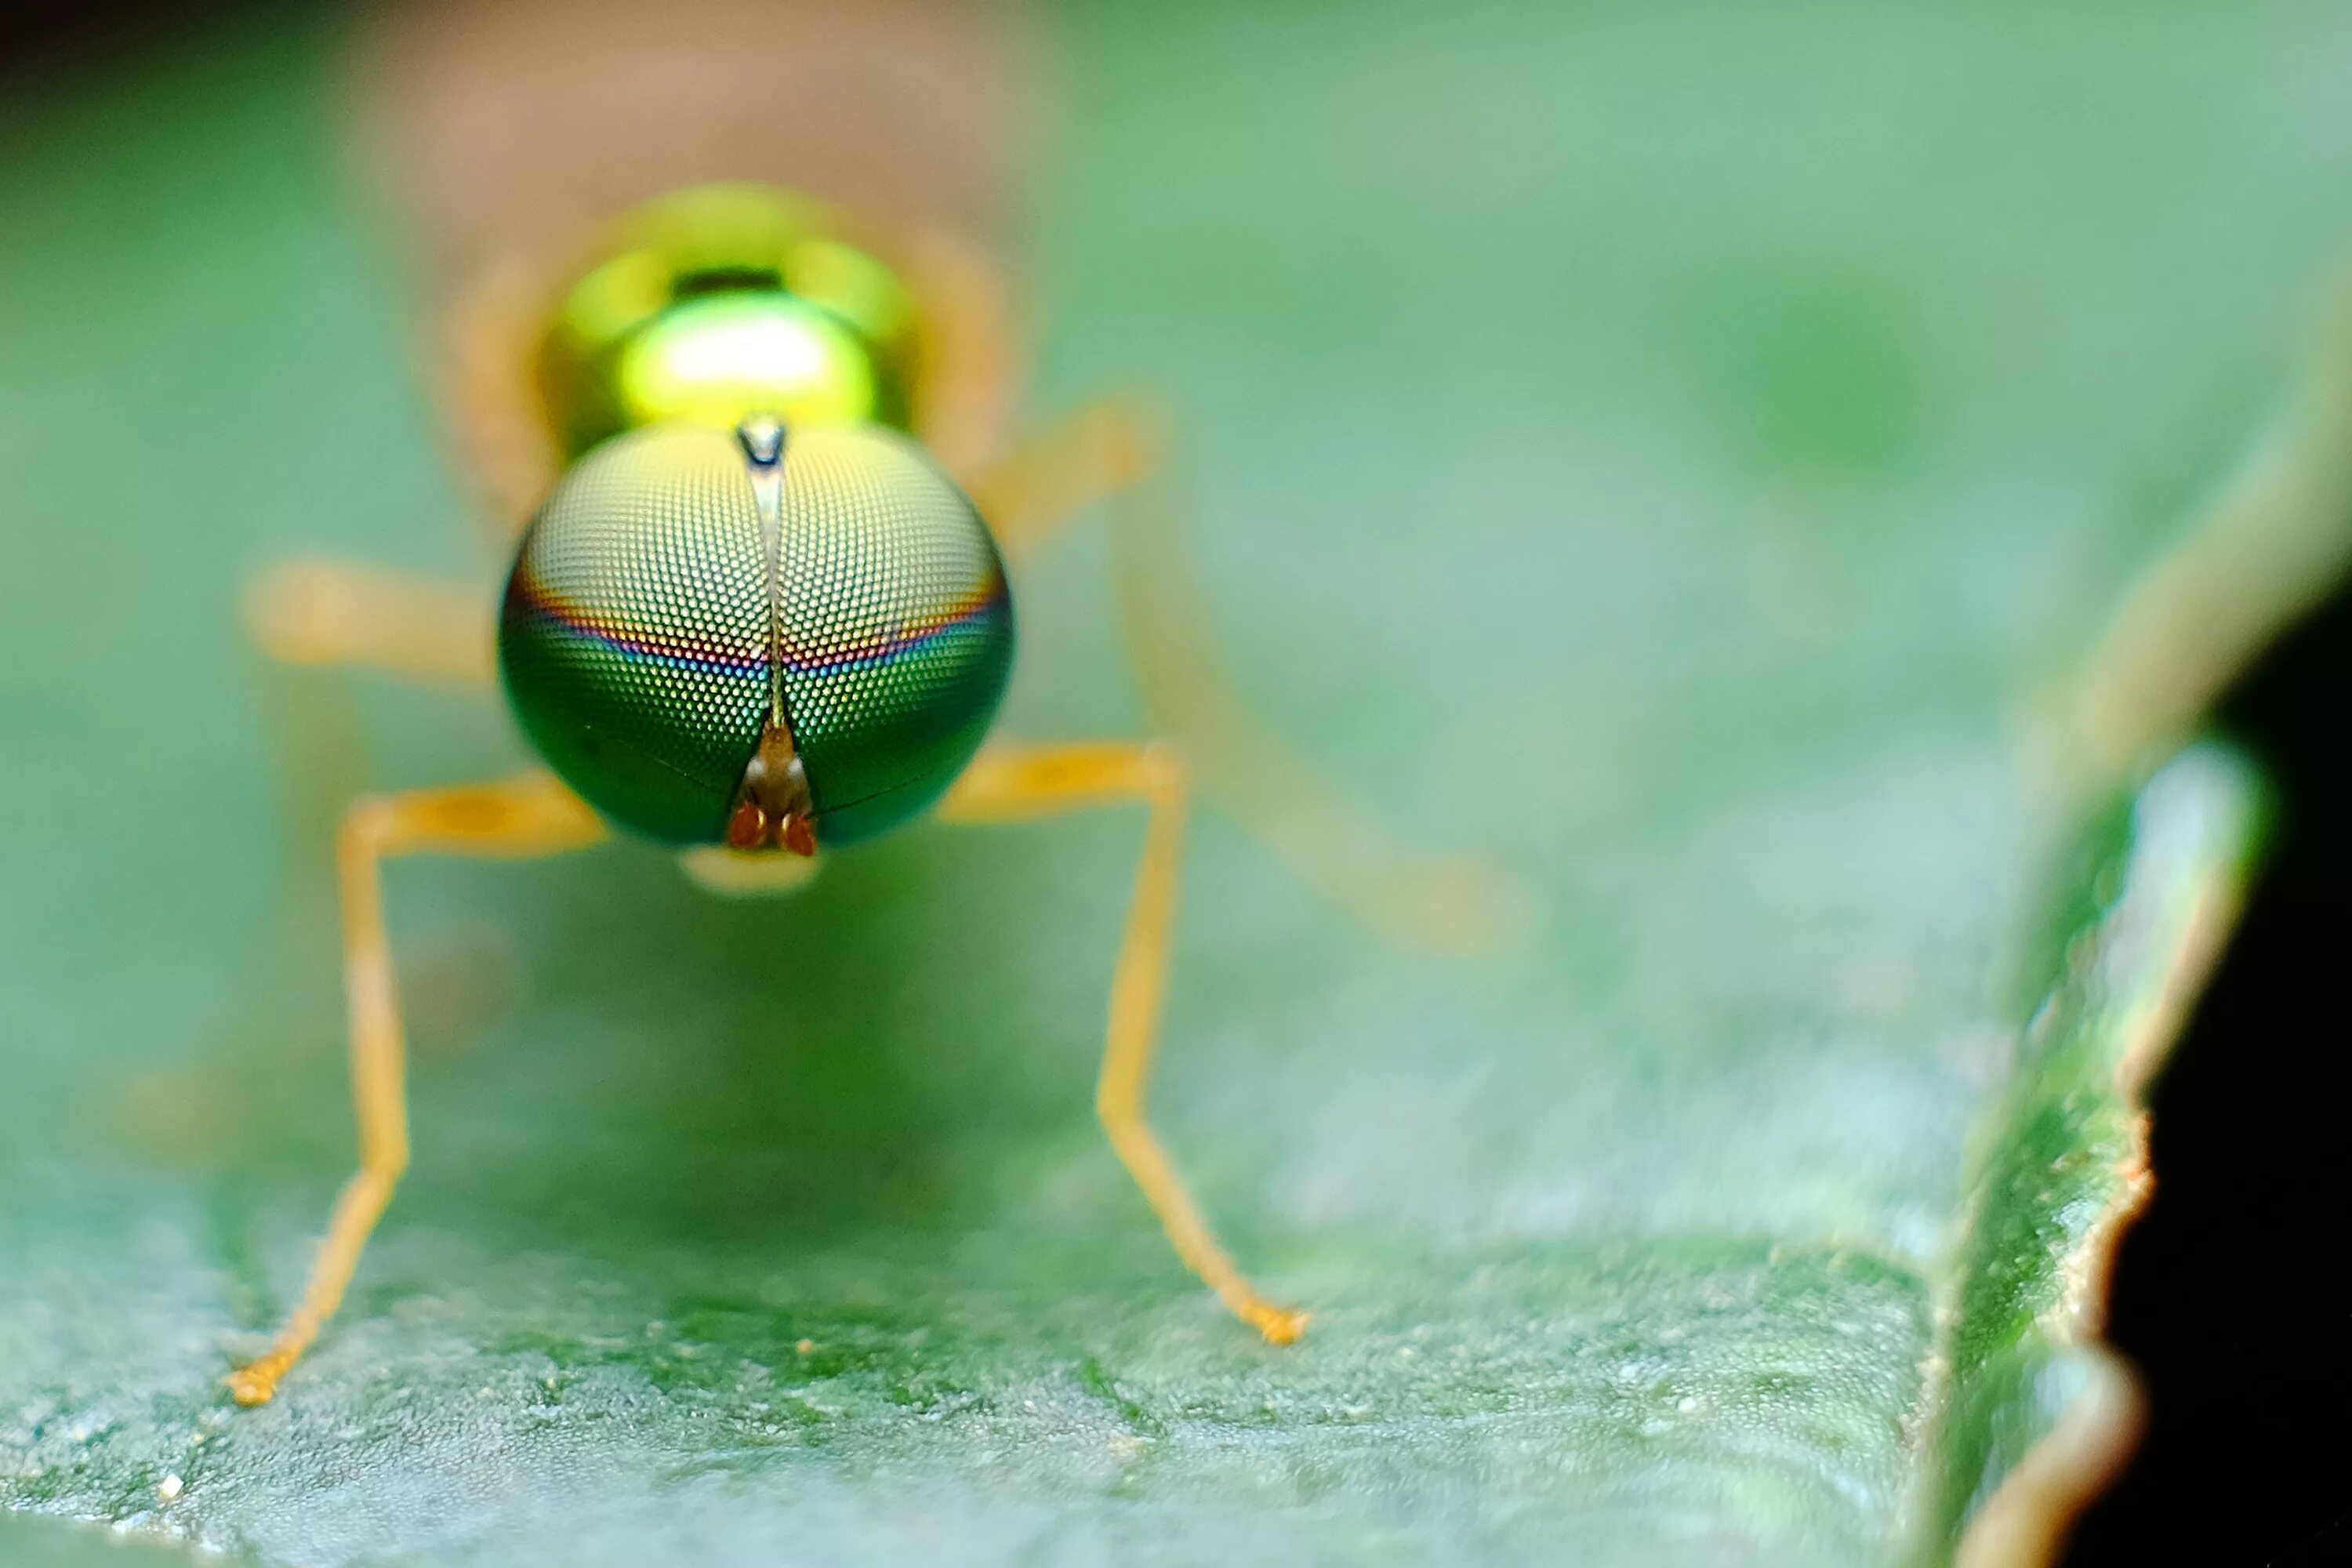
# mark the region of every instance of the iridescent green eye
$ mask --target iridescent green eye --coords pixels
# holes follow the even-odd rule
[[[526,735],[570,785],[614,823],[668,843],[722,843],[743,810],[786,800],[776,768],[793,763],[792,786],[823,846],[853,844],[919,814],[952,782],[985,734],[1010,670],[1013,619],[995,545],[968,500],[910,439],[871,426],[792,431],[772,461],[734,436],[669,425],[631,432],[601,445],[569,471],[526,534],[509,581],[500,630],[500,662],[510,703]]]

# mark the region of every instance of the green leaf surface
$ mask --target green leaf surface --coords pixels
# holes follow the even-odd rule
[[[2257,837],[2259,784],[2229,752],[2202,746],[2092,807],[2031,784],[2020,732],[2294,383],[2305,302],[2344,237],[2352,170],[2352,16],[2317,3],[2258,8],[1790,5],[1097,8],[1057,18],[1065,120],[1050,149],[1035,258],[1050,317],[1040,409],[1140,374],[1181,411],[1202,572],[1233,664],[1274,721],[1400,823],[1495,858],[1537,895],[1526,941],[1484,963],[1409,959],[1334,917],[1214,818],[1194,841],[1159,1119],[1240,1256],[1317,1321],[1297,1348],[1261,1345],[1181,1272],[1087,1116],[1106,984],[1140,826],[1119,816],[974,832],[927,827],[847,855],[789,903],[712,902],[648,848],[527,866],[403,863],[390,897],[415,1015],[416,1163],[336,1323],[270,1407],[235,1412],[219,1380],[288,1307],[350,1152],[322,814],[340,790],[480,777],[519,755],[499,714],[451,694],[274,680],[238,645],[237,591],[255,565],[299,550],[478,571],[415,378],[394,267],[336,163],[320,37],[254,29],[0,103],[0,1503],[278,1564],[1533,1560],[1643,1563],[1895,1563],[1942,1557],[2084,1387],[2102,1240],[2130,1197],[2139,1135],[2129,1089],[2212,947]],[[1030,581],[1010,728],[1043,737],[1131,731],[1100,538],[1078,536]],[[7,1562],[133,1562],[132,1548],[0,1516]]]

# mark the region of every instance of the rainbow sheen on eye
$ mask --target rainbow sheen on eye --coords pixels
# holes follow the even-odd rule
[[[928,809],[969,761],[987,731],[1009,676],[1014,637],[1010,593],[996,547],[971,503],[913,440],[870,426],[794,434],[784,454],[777,670],[796,744],[808,772],[820,845],[843,846],[885,831]]]
[[[718,843],[764,729],[781,715],[807,777],[819,847],[842,847],[886,831],[929,807],[961,772],[985,735],[1009,676],[1014,629],[1009,591],[994,544],[971,503],[912,439],[870,426],[794,431],[784,448],[772,519],[764,519],[745,450],[730,435],[673,424],[633,432],[600,445],[572,468],[525,534],[510,578],[500,627],[499,659],[510,703],[526,735],[569,785],[615,825],[674,845]]]
[[[715,842],[769,711],[772,614],[757,507],[740,453],[723,434],[666,426],[625,435],[595,448],[564,477],[525,534],[508,584],[498,647],[505,690],[525,736],[574,791],[614,825],[667,843]]]

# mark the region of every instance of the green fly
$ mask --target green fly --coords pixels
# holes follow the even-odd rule
[[[1014,653],[1015,618],[1007,572],[1063,522],[1139,484],[1156,463],[1155,423],[1125,401],[1094,405],[1010,455],[976,456],[971,409],[996,395],[1008,373],[985,270],[889,241],[814,201],[764,186],[687,190],[640,209],[557,274],[502,291],[475,313],[520,366],[478,354],[491,387],[462,396],[485,468],[551,480],[520,535],[495,616],[474,596],[341,563],[284,565],[257,582],[247,609],[264,650],[290,662],[497,682],[543,767],[492,782],[359,799],[346,812],[336,847],[360,1162],[338,1199],[304,1292],[268,1350],[230,1379],[240,1403],[265,1403],[331,1318],[408,1160],[403,1026],[380,884],[385,861],[418,853],[515,858],[583,850],[618,831],[675,847],[691,876],[722,893],[790,889],[828,855],[927,815],[951,823],[1005,822],[1131,802],[1148,813],[1142,860],[1114,976],[1097,1106],[1103,1127],[1186,1265],[1268,1342],[1297,1340],[1307,1317],[1262,1297],[1217,1242],[1144,1115],[1168,967],[1185,818],[1198,751],[1257,752],[1258,785],[1234,790],[1240,816],[1338,899],[1404,935],[1459,936],[1460,878],[1362,866],[1360,819],[1341,797],[1289,769],[1270,743],[1223,743],[1247,729],[1202,669],[1163,671],[1200,736],[1040,746],[990,734]]]

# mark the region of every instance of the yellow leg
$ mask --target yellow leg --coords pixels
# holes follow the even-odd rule
[[[1002,273],[979,246],[947,227],[928,227],[908,235],[897,257],[928,324],[914,387],[914,428],[936,458],[952,473],[968,473],[982,458],[1001,449],[1007,422],[1022,380],[1017,330],[1010,293]]]
[[[495,605],[488,593],[373,567],[313,559],[281,563],[257,575],[246,595],[246,616],[250,634],[262,651],[283,663],[310,666],[358,666],[431,682],[485,688],[494,683]]]
[[[1153,1208],[1180,1258],[1238,1316],[1276,1344],[1292,1343],[1305,1331],[1308,1315],[1271,1303],[1259,1295],[1214,1237],[1147,1119],[1144,1102],[1156,1048],[1177,905],[1188,786],[1185,766],[1174,746],[1162,742],[993,747],[976,759],[940,807],[942,819],[968,823],[1018,821],[1113,804],[1140,801],[1150,807],[1146,842],[1111,991],[1106,1046],[1097,1095],[1097,1112],[1115,1151]]]
[[[509,549],[558,476],[561,462],[533,375],[540,336],[562,282],[539,267],[512,261],[478,267],[453,294],[440,321],[439,388],[446,434],[460,473],[476,487],[488,538]]]
[[[142,1150],[196,1163],[216,1160],[270,1120],[268,1112],[289,1094],[316,1035],[309,1021],[316,998],[307,987],[290,991],[268,977],[297,962],[306,970],[320,958],[320,912],[333,897],[336,825],[366,785],[368,745],[341,669],[369,668],[430,681],[481,686],[491,680],[490,599],[485,591],[412,578],[362,565],[305,560],[276,565],[255,575],[244,599],[249,637],[268,660],[258,689],[284,809],[279,813],[285,864],[270,912],[248,952],[232,1006],[201,1029],[205,1044],[187,1059],[135,1074],[110,1108],[121,1134]]]
[[[1020,565],[1087,510],[1141,485],[1160,468],[1167,441],[1165,416],[1139,395],[1120,395],[1091,401],[972,475],[969,489],[1011,564]]]
[[[1287,742],[1243,700],[1223,668],[1208,629],[1213,618],[1191,570],[1162,468],[1170,443],[1165,415],[1131,394],[1090,404],[970,480],[974,497],[1015,566],[1098,502],[1112,502],[1115,573],[1128,652],[1154,727],[1180,741],[1198,771],[1202,792],[1326,900],[1403,947],[1469,956],[1492,950],[1508,935],[1518,916],[1511,889],[1496,868],[1473,858],[1430,853],[1400,838],[1376,814]]]
[[[1466,958],[1490,952],[1507,942],[1522,920],[1519,898],[1498,868],[1475,857],[1433,852],[1411,837],[1401,839],[1383,816],[1301,752],[1244,702],[1223,669],[1208,630],[1211,618],[1163,501],[1156,513],[1147,490],[1143,503],[1114,534],[1115,570],[1129,656],[1153,723],[1180,738],[1199,762],[1204,792],[1317,894],[1401,947]]]
[[[235,1399],[247,1406],[265,1403],[335,1311],[369,1237],[407,1163],[409,1150],[404,1095],[404,1046],[393,957],[383,919],[380,868],[390,858],[418,853],[512,858],[555,855],[587,847],[605,836],[601,820],[548,773],[531,773],[489,784],[360,799],[347,811],[338,842],[351,1064],[359,1145],[359,1168],[341,1191],[302,1296],[266,1353],[228,1379]]]

